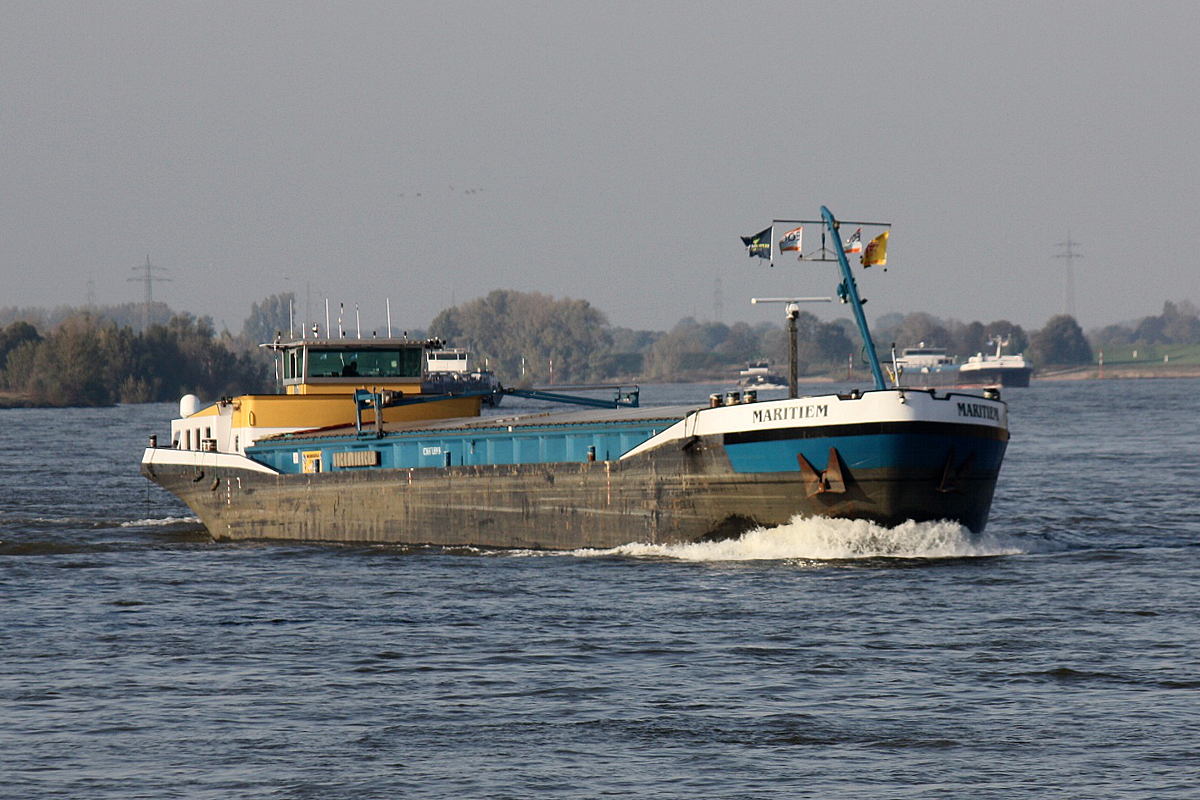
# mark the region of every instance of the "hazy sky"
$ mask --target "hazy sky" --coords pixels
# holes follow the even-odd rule
[[[1069,231],[1083,257],[1075,262],[1077,315],[1085,328],[1159,313],[1164,299],[1200,301],[1200,271],[1190,256],[1200,228],[1200,3],[576,3],[39,2],[0,3],[0,306],[82,304],[91,279],[101,305],[141,299],[142,286],[127,280],[148,255],[172,282],[155,284],[155,297],[239,329],[252,301],[288,289],[322,309],[324,298],[362,306],[365,324],[381,324],[388,296],[397,327],[424,326],[443,307],[504,288],[588,299],[618,325],[665,330],[686,314],[720,320],[776,320],[780,309],[748,305],[751,295],[831,294],[838,280],[829,266],[784,260],[773,269],[747,258],[739,240],[778,218],[815,218],[824,203],[841,218],[892,221],[888,273],[872,270],[858,281],[871,315],[921,310],[966,321],[1006,318],[1034,328],[1064,309],[1064,260],[1053,258]],[[845,308],[813,308],[827,319]]]

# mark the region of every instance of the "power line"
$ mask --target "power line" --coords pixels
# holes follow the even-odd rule
[[[1076,253],[1073,248],[1081,244],[1071,239],[1070,231],[1068,229],[1068,236],[1066,241],[1054,245],[1060,248],[1065,248],[1064,252],[1057,254],[1053,257],[1066,259],[1066,270],[1064,288],[1064,313],[1076,319],[1074,288],[1074,276],[1073,263],[1076,258],[1083,258],[1082,254]]]
[[[142,311],[142,332],[146,331],[149,326],[149,320],[150,308],[153,302],[152,289],[153,282],[171,282],[170,278],[162,277],[154,272],[167,272],[166,268],[151,264],[149,255],[147,255],[145,265],[132,268],[136,276],[127,279],[128,282],[142,282],[144,286],[144,297]]]

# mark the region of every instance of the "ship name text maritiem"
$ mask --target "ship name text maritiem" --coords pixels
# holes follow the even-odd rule
[[[828,416],[829,405],[804,405],[798,406],[794,405],[774,408],[755,409],[752,418],[755,423],[783,421],[787,420],[806,419]]]

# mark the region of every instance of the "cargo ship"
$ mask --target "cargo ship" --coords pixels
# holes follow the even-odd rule
[[[959,386],[976,386],[1029,387],[1034,366],[1023,354],[1006,354],[1002,351],[1010,344],[1010,338],[996,336],[989,339],[989,345],[995,345],[995,353],[981,352],[969,357],[967,361],[961,365],[959,373]]]
[[[850,304],[863,339],[875,385],[871,389],[760,401],[749,391],[686,406],[642,407],[636,391],[617,390],[610,401],[527,391],[526,396],[586,403],[588,409],[479,416],[480,392],[429,394],[382,386],[383,374],[355,383],[332,367],[347,360],[334,343],[288,343],[277,348],[293,390],[276,401],[285,404],[313,393],[309,382],[345,381],[353,413],[338,422],[305,425],[298,414],[289,430],[246,429],[246,407],[267,408],[262,398],[228,398],[206,409],[191,408],[174,423],[171,444],[152,443],[142,456],[142,473],[186,502],[215,539],[275,539],[329,542],[551,549],[608,548],[632,542],[671,544],[735,537],[755,527],[780,525],[802,515],[870,520],[889,527],[905,521],[953,520],[978,533],[985,527],[1008,439],[1007,408],[996,391],[968,395],[886,385],[832,213],[823,207],[821,223],[832,233],[843,278],[837,293]],[[382,374],[406,358],[408,382],[428,352],[420,347],[380,359]],[[228,430],[208,423],[229,417]],[[313,372],[314,359],[331,369]]]
[[[1034,367],[1022,354],[1004,354],[1003,349],[1010,343],[1007,337],[990,337],[989,345],[995,345],[995,354],[980,352],[960,364],[942,347],[927,346],[924,342],[915,347],[904,348],[896,359],[895,368],[901,384],[919,387],[941,387],[980,388],[992,386],[1001,387],[1029,387]]]

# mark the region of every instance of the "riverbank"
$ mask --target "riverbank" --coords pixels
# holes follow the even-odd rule
[[[18,393],[4,391],[0,391],[0,409],[15,408],[24,408],[47,407],[34,402],[29,396]]]
[[[1095,364],[1051,370],[1040,370],[1033,376],[1035,381],[1064,381],[1087,380],[1126,380],[1156,378],[1200,378],[1200,365],[1174,365],[1165,363],[1133,366],[1127,365],[1112,366],[1106,365],[1102,368]]]

